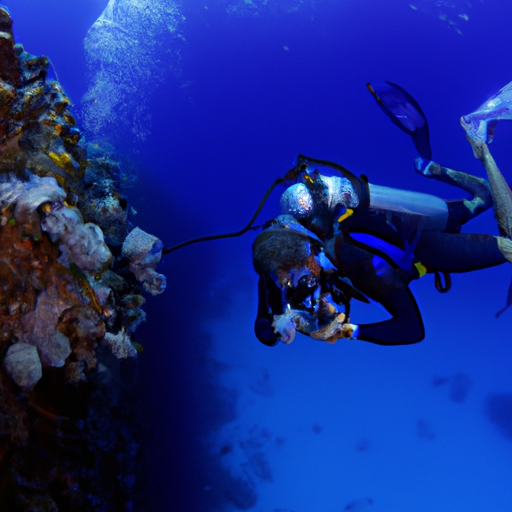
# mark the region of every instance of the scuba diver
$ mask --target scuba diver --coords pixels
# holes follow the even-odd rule
[[[425,337],[424,324],[416,301],[409,287],[410,283],[426,274],[434,274],[437,291],[448,292],[451,286],[450,273],[470,272],[512,261],[512,233],[512,196],[487,147],[492,138],[497,120],[511,117],[509,110],[496,106],[512,103],[512,83],[501,90],[477,111],[460,119],[475,156],[481,160],[488,174],[491,185],[484,179],[442,166],[433,161],[427,120],[420,106],[408,92],[390,81],[366,86],[393,123],[410,136],[420,156],[415,161],[415,170],[421,175],[459,188],[470,194],[470,199],[445,201],[436,196],[375,185],[364,175],[357,176],[338,164],[299,155],[295,166],[282,178],[276,179],[265,195],[248,225],[236,233],[203,237],[162,250],[166,254],[192,243],[239,236],[251,229],[265,202],[278,183],[288,186],[280,200],[281,215],[265,224],[253,244],[253,264],[258,276],[258,307],[254,330],[259,341],[268,346],[292,342],[297,332],[331,343],[343,338],[356,339],[382,345],[401,345],[419,342]],[[350,321],[350,303],[352,299],[368,303],[370,299],[382,305],[391,316],[388,320],[357,325]],[[485,234],[460,233],[464,224],[494,205],[502,237]],[[512,283],[506,305],[512,305]]]
[[[497,265],[508,261],[504,255],[511,244],[509,240],[491,235],[460,233],[462,225],[493,205],[486,180],[446,168],[431,161],[417,160],[416,167],[421,174],[459,187],[473,194],[472,199],[446,202],[436,196],[378,186],[345,170],[342,177],[327,176],[318,169],[341,169],[335,164],[299,156],[296,169],[297,181],[286,190],[281,199],[281,216],[269,222],[266,228],[255,240],[253,246],[253,264],[259,275],[258,294],[258,313],[254,329],[258,338],[265,345],[275,345],[280,339],[286,343],[292,342],[296,330],[317,339],[333,342],[340,338],[353,338],[385,345],[398,345],[418,342],[424,338],[424,326],[416,301],[408,286],[410,282],[428,273],[434,273],[437,290],[444,292],[450,288],[450,273],[467,272]],[[368,302],[367,297],[380,303],[392,317],[388,320],[357,326],[348,323],[350,298]],[[346,307],[343,313],[338,312],[337,305]]]
[[[485,234],[460,233],[464,224],[494,205],[487,180],[442,166],[432,161],[427,121],[417,102],[404,90],[395,84],[386,82],[367,86],[382,108],[395,124],[411,136],[420,156],[415,162],[415,170],[424,176],[455,186],[471,194],[471,199],[445,201],[435,196],[374,185],[364,176],[357,177],[340,165],[299,155],[296,166],[284,177],[289,186],[281,197],[281,215],[268,223],[253,243],[253,263],[258,275],[258,309],[254,332],[261,342],[272,347],[279,341],[290,343],[298,332],[332,343],[341,338],[357,339],[383,345],[399,345],[420,342],[425,336],[424,325],[417,303],[409,287],[410,282],[433,272],[437,289],[443,293],[450,289],[450,273],[468,272],[494,266],[511,260],[512,243],[509,239]],[[350,324],[349,316],[351,298],[368,302],[368,298],[381,304],[391,316],[389,320],[359,325]],[[327,176],[333,171],[338,171],[341,176]]]

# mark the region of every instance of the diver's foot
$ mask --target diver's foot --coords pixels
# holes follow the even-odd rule
[[[423,175],[427,177],[432,177],[436,174],[438,174],[436,167],[441,167],[433,161],[419,157],[415,159],[414,165],[416,172]]]
[[[334,343],[340,339],[357,339],[359,332],[359,326],[346,322],[345,324],[345,315],[341,313],[328,324],[315,331],[311,332],[310,335],[313,339],[321,340],[330,343]]]
[[[486,164],[486,161],[488,161],[492,158],[489,151],[488,145],[484,142],[474,139],[467,131],[466,137],[470,144],[472,148],[474,157]]]
[[[504,237],[496,237],[498,245],[498,248],[508,262],[512,263],[512,240],[509,239]]]
[[[473,125],[464,117],[460,117],[460,123],[462,127],[466,133],[466,137],[472,148],[473,152],[475,158],[482,160],[488,151],[488,148],[484,138],[480,138],[480,134],[473,129]],[[491,139],[489,142],[492,141],[492,136]]]

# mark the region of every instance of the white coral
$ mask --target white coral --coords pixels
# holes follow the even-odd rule
[[[40,220],[37,212],[37,208],[46,202],[57,203],[64,201],[66,197],[66,193],[57,183],[54,177],[40,177],[32,174],[30,182],[27,182],[25,190],[16,198],[16,206],[14,212],[14,216],[17,222],[22,223],[34,219]]]
[[[0,183],[0,203],[3,207],[11,204],[15,204],[14,217],[17,223],[26,227],[31,226],[31,231],[35,233],[39,232],[40,228],[40,217],[37,210],[43,203],[60,203],[65,199],[66,193],[57,183],[53,177],[41,177],[29,173],[29,181],[22,181],[17,178],[12,177],[7,181]],[[7,222],[6,218],[3,223]]]
[[[162,293],[165,289],[166,285],[166,277],[156,272],[155,269],[161,259],[163,244],[158,238],[136,227],[129,233],[124,242],[122,248],[122,255],[129,259],[129,269],[140,283],[145,291],[155,295]]]
[[[137,352],[131,341],[130,337],[126,333],[124,329],[123,329],[116,334],[107,332],[104,337],[102,341],[109,347],[114,355],[119,359],[124,359],[130,357],[137,357]]]
[[[36,347],[23,343],[17,343],[9,347],[4,360],[4,365],[7,372],[11,377],[25,392],[30,392],[42,376],[42,368]]]
[[[82,215],[78,209],[69,207],[65,205],[61,206],[48,213],[41,223],[42,227],[50,236],[53,242],[60,242],[59,248],[61,252],[58,262],[69,268],[70,263],[75,263],[86,275],[93,276],[106,270],[110,264],[112,255],[105,242],[102,231],[97,225],[90,223],[84,223]]]

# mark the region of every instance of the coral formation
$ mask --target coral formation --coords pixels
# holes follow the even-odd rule
[[[0,5],[0,502],[5,510],[128,510],[131,505],[137,447],[130,402],[122,399],[133,390],[126,369],[138,352],[130,336],[145,318],[143,292],[162,293],[166,278],[155,271],[163,245],[157,238],[129,225],[126,200],[121,190],[123,168],[111,153],[97,146],[87,145],[70,110],[71,104],[60,84],[48,76],[49,59],[31,55],[13,40],[11,15]]]
[[[121,254],[129,260],[129,268],[146,292],[156,295],[164,291],[166,284],[165,276],[159,274],[154,270],[161,260],[162,250],[164,247],[162,242],[157,238],[136,227],[129,234],[124,241]]]
[[[102,341],[109,347],[112,352],[117,358],[122,359],[136,356],[136,350],[129,337],[123,328],[119,333],[115,335],[111,333],[106,333]]]
[[[166,73],[179,74],[181,48],[183,44],[182,26],[185,19],[180,10],[179,3],[173,0],[109,0],[105,10],[89,30],[84,42],[87,63],[90,73],[90,86],[82,101],[85,117],[84,122],[89,133],[99,140],[103,139],[105,133],[120,135],[138,140],[145,140],[151,131],[151,118],[148,101],[151,96],[150,83],[154,87],[163,81]],[[137,94],[138,85],[146,90],[145,94]],[[131,132],[123,131],[123,127],[128,127]]]
[[[4,362],[5,368],[7,372],[21,389],[26,392],[30,391],[42,376],[42,366],[35,346],[20,342],[10,346],[5,356]]]

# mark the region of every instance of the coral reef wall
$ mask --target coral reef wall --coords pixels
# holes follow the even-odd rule
[[[31,55],[19,44],[15,44],[10,13],[0,6],[0,501],[2,510],[99,511],[129,510],[133,505],[138,449],[133,377],[134,359],[141,347],[133,341],[132,334],[145,318],[143,292],[156,295],[165,290],[165,277],[155,271],[163,246],[159,239],[132,226],[128,219],[128,203],[122,189],[124,171],[115,156],[96,145],[87,144],[72,114],[70,102],[59,82],[48,78],[48,58]]]

